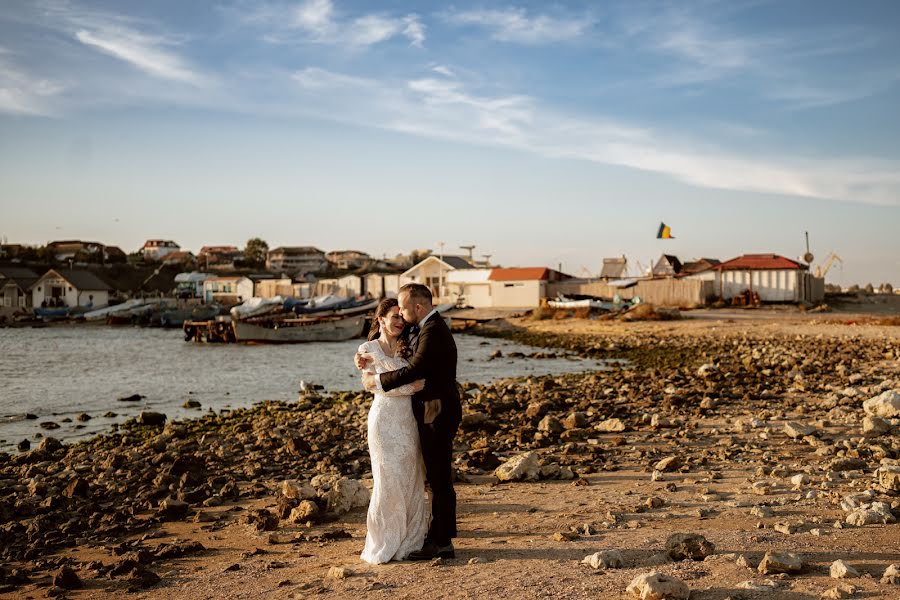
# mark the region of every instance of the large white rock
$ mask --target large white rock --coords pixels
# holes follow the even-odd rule
[[[342,478],[333,484],[325,496],[327,503],[327,511],[341,514],[349,512],[357,508],[365,507],[369,505],[370,495],[368,489],[363,485],[361,481]]]
[[[281,490],[283,495],[290,499],[304,500],[316,498],[317,494],[316,489],[308,483],[295,480],[286,480],[282,482]]]
[[[893,390],[888,390],[877,396],[866,400],[863,404],[864,411],[871,416],[890,418],[900,417],[900,392]]]
[[[893,564],[888,566],[883,575],[881,579],[881,584],[893,584],[895,585],[900,584],[900,564]]]
[[[804,565],[802,559],[795,554],[787,552],[774,553],[772,552],[767,552],[760,563],[757,570],[762,574],[781,573],[796,573],[801,571]]]
[[[626,425],[620,418],[610,418],[598,423],[595,427],[596,431],[607,432],[622,432],[626,430]]]
[[[535,481],[539,479],[540,475],[540,467],[538,454],[534,451],[530,451],[515,456],[511,458],[506,462],[495,469],[494,474],[500,481],[515,481],[519,480],[530,481]]]
[[[629,594],[642,600],[687,600],[690,595],[690,589],[685,583],[678,579],[658,572],[652,572],[645,574],[639,575],[633,579],[626,589]]]
[[[624,558],[620,551],[614,550],[604,550],[593,554],[586,557],[582,560],[582,564],[586,564],[595,569],[608,569],[619,568],[624,565]]]
[[[843,560],[835,560],[830,567],[830,576],[837,579],[859,577],[860,574],[858,570],[844,562]]]
[[[878,468],[878,480],[880,485],[885,488],[896,492],[900,492],[900,466],[894,465],[886,465]]]
[[[882,502],[874,502],[855,510],[846,517],[845,522],[854,526],[861,526],[873,524],[883,524],[894,523],[896,520],[891,511],[890,506]]]
[[[795,439],[810,435],[816,431],[814,427],[800,424],[796,422],[788,422],[784,424],[784,432],[790,437]]]
[[[863,420],[862,431],[864,436],[869,437],[877,437],[888,433],[891,429],[891,424],[886,420],[880,417],[870,416],[866,416]]]

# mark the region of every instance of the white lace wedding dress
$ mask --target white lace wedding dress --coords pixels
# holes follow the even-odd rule
[[[411,552],[421,548],[428,529],[430,516],[424,482],[424,466],[422,461],[417,425],[412,411],[411,386],[403,386],[386,393],[376,393],[368,415],[368,440],[374,484],[367,516],[367,535],[361,560],[375,564],[404,559]],[[404,367],[408,364],[403,358],[386,356],[377,340],[361,344],[358,351],[371,354],[375,362],[367,368],[378,374]]]

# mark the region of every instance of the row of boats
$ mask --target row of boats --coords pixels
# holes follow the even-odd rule
[[[113,325],[136,325],[170,327],[181,327],[186,320],[212,318],[226,311],[221,305],[215,303],[202,305],[186,306],[171,298],[135,298],[123,302],[94,309],[90,306],[66,307],[40,307],[34,309],[34,316],[46,322],[63,320],[93,322],[103,322]]]
[[[186,321],[183,326],[186,341],[269,343],[293,343],[349,340],[363,335],[368,324],[370,314],[377,306],[379,301],[367,298],[349,299],[330,295],[307,299],[281,298],[252,298],[232,308],[227,315],[217,316],[211,319]]]

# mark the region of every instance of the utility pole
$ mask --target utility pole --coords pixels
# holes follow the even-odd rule
[[[443,298],[443,267],[439,264],[439,281],[438,294],[439,298]],[[443,263],[443,251],[445,243],[441,240],[438,244],[440,249],[439,256],[440,261]]]

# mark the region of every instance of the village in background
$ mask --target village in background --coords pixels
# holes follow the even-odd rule
[[[138,251],[127,254],[118,247],[80,240],[55,241],[39,247],[10,244],[0,244],[0,313],[6,320],[39,308],[97,308],[139,297],[159,297],[232,306],[253,298],[312,298],[327,294],[347,298],[367,297],[373,299],[395,296],[402,285],[415,282],[429,286],[438,304],[452,304],[458,307],[506,309],[534,308],[557,297],[588,298],[619,302],[638,299],[660,306],[687,308],[712,305],[752,305],[767,303],[821,304],[827,294],[875,295],[895,293],[890,283],[855,285],[844,288],[825,284],[825,276],[840,258],[833,252],[820,267],[775,254],[747,254],[727,259],[701,258],[686,260],[663,253],[652,266],[630,261],[624,256],[603,259],[599,273],[568,274],[547,266],[507,267],[490,263],[490,255],[474,256],[474,246],[461,246],[462,254],[416,250],[389,258],[377,258],[358,250],[323,251],[312,246],[281,246],[270,250],[264,239],[252,238],[243,249],[228,245],[202,247],[196,255],[170,240],[150,239]]]

